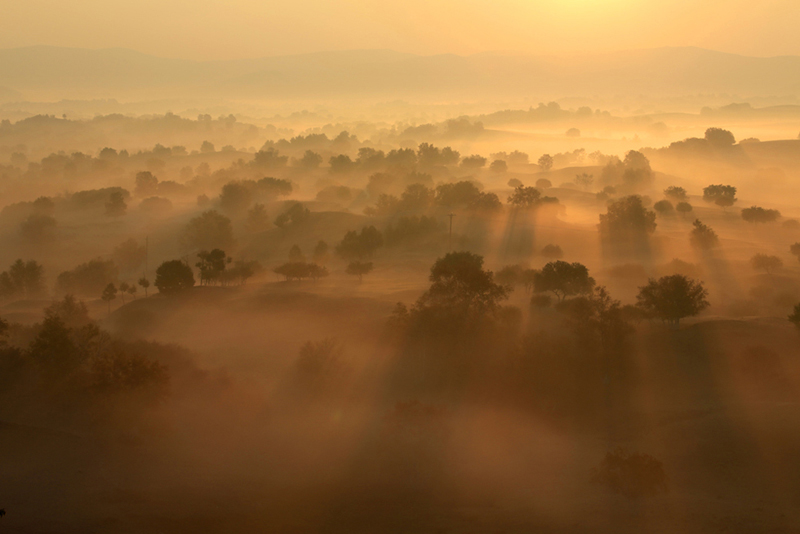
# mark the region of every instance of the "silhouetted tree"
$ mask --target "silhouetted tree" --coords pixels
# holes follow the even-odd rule
[[[794,324],[800,330],[800,302],[798,304],[794,306],[792,314],[788,316],[788,320]]]
[[[437,260],[432,267],[430,276],[431,286],[420,298],[415,307],[420,310],[443,307],[459,314],[475,314],[480,315],[496,312],[499,308],[499,302],[507,298],[508,289],[494,282],[493,272],[483,270],[483,257],[469,252],[452,252]]]
[[[214,153],[215,152],[215,148],[214,144],[206,140],[204,141],[203,141],[200,148],[200,152],[204,154]]]
[[[508,166],[506,162],[502,160],[494,160],[489,167],[490,171],[497,173],[503,173],[507,172]]]
[[[766,209],[761,207],[753,206],[749,208],[742,209],[741,214],[742,219],[751,223],[763,223],[776,221],[781,215],[779,211],[774,209]]]
[[[118,289],[119,289],[119,293],[121,297],[123,305],[125,304],[125,294],[129,292],[130,286],[127,282],[121,282]]]
[[[589,276],[588,268],[577,262],[572,264],[562,261],[556,261],[546,264],[534,277],[534,289],[537,293],[552,292],[561,301],[566,297],[590,293],[594,288],[595,280]]]
[[[66,271],[59,274],[56,284],[57,289],[63,293],[90,295],[96,295],[102,291],[108,284],[116,282],[119,274],[118,270],[114,262],[110,260],[104,260],[97,258],[86,263],[79,265],[71,271]]]
[[[750,262],[753,269],[766,272],[770,277],[773,272],[779,269],[783,266],[782,260],[778,257],[760,253],[755,255],[751,258]]]
[[[287,229],[300,226],[310,218],[310,211],[299,202],[295,202],[275,219],[274,223],[278,228]]]
[[[108,302],[108,315],[110,316],[111,301],[115,300],[117,295],[118,291],[116,287],[113,283],[109,283],[102,292],[101,297],[102,300]]]
[[[719,239],[715,231],[708,226],[704,224],[699,220],[695,220],[693,224],[694,228],[691,232],[690,241],[693,247],[705,250],[719,246]]]
[[[642,197],[633,195],[609,202],[607,212],[599,216],[600,222],[598,227],[602,236],[616,240],[626,240],[638,237],[644,237],[654,232],[656,228],[656,213],[648,210],[643,205]]]
[[[730,131],[713,127],[707,129],[704,137],[708,144],[715,148],[722,148],[729,147],[735,144],[735,137]]]
[[[195,281],[192,270],[189,266],[179,260],[164,261],[157,269],[156,274],[155,285],[161,294],[168,295],[172,295],[180,293],[195,286]]]
[[[57,224],[55,219],[48,215],[38,214],[34,213],[27,217],[20,225],[20,234],[23,239],[29,243],[34,244],[38,244],[45,243],[52,240],[55,236],[55,231]]]
[[[260,150],[255,154],[252,164],[255,168],[263,170],[269,170],[282,168],[286,166],[288,161],[288,156],[280,155],[279,151],[273,147],[267,147]]]
[[[252,201],[256,184],[251,180],[247,181],[234,181],[226,183],[222,188],[219,199],[219,205],[222,210],[231,213],[236,213],[241,211],[247,209]]]
[[[139,197],[149,197],[157,194],[159,182],[157,178],[149,171],[143,171],[137,173],[135,177],[135,186],[134,193]]]
[[[322,164],[323,158],[322,156],[316,153],[311,150],[306,150],[303,155],[301,159],[296,162],[298,166],[309,170],[318,168]]]
[[[461,182],[440,184],[436,189],[436,194],[435,198],[438,205],[448,208],[460,207],[464,207],[470,204],[480,196],[480,190],[473,182],[467,181],[459,181]]]
[[[234,241],[231,220],[215,210],[204,211],[200,216],[191,219],[184,229],[179,240],[182,247],[187,250],[208,250],[216,248],[225,249],[232,248]]]
[[[675,208],[677,212],[681,214],[682,217],[685,217],[685,215],[693,211],[693,207],[687,202],[678,202]]]
[[[640,287],[640,291],[637,297],[637,305],[649,314],[675,327],[679,325],[680,319],[696,315],[709,306],[707,299],[708,294],[701,282],[694,280],[682,275],[677,274],[663,277],[657,280],[650,279],[647,285]]]
[[[541,251],[541,255],[547,258],[557,259],[561,259],[564,255],[563,251],[560,246],[553,244],[547,244]]]
[[[483,157],[479,155],[472,155],[462,159],[460,166],[466,169],[479,169],[484,167],[487,163],[487,158]]]
[[[667,198],[677,202],[682,202],[687,200],[688,196],[687,192],[683,187],[675,186],[671,186],[664,189],[664,194]]]
[[[703,197],[704,201],[715,204],[724,208],[732,206],[736,201],[736,187],[718,184],[719,185],[709,185],[703,189]]]
[[[656,212],[662,215],[672,214],[674,208],[671,202],[667,200],[662,200],[655,203],[653,207]]]
[[[105,205],[106,215],[116,217],[124,215],[126,213],[127,207],[123,193],[114,190],[109,196]]]
[[[348,231],[341,242],[336,247],[336,253],[345,260],[360,260],[371,257],[377,249],[383,245],[383,236],[374,226],[362,227],[360,234],[355,231]]]
[[[200,261],[196,265],[200,272],[201,285],[208,285],[218,280],[223,274],[227,265],[231,262],[231,258],[227,257],[225,252],[220,249],[214,249],[210,251],[200,251],[197,255]]]
[[[349,263],[346,269],[346,273],[352,275],[358,276],[359,282],[362,282],[364,275],[370,273],[374,267],[372,262],[366,262],[354,261]]]
[[[552,187],[552,183],[550,180],[543,178],[536,180],[536,188],[540,190],[548,189]]]
[[[554,161],[552,157],[548,154],[545,154],[540,157],[538,161],[538,165],[545,171],[549,171],[553,167]]]
[[[329,275],[327,268],[312,263],[298,262],[288,262],[274,269],[272,271],[285,277],[286,281],[299,280],[310,278],[315,280]]]

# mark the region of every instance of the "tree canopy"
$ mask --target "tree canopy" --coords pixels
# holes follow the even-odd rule
[[[156,273],[155,285],[161,294],[170,295],[177,294],[191,288],[195,285],[195,279],[191,268],[180,260],[170,260],[163,263],[157,268]]]
[[[701,283],[681,274],[676,274],[658,279],[650,279],[647,285],[640,287],[640,291],[637,297],[637,305],[647,313],[673,326],[677,327],[681,318],[695,316],[709,306],[707,299],[708,293]]]
[[[595,285],[595,280],[589,276],[589,271],[585,266],[579,263],[570,263],[558,260],[547,264],[534,275],[534,289],[537,293],[552,292],[560,301],[567,297],[591,293]]]

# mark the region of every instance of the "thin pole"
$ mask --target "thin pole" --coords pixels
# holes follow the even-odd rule
[[[145,269],[144,278],[147,278],[148,273],[148,269],[149,249],[149,236],[146,236],[146,252],[145,265]]]

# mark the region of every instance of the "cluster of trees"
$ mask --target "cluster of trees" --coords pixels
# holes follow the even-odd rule
[[[91,412],[86,421],[96,422],[112,408],[116,400],[125,401],[128,407],[135,406],[142,408],[156,404],[165,397],[169,386],[169,373],[167,367],[154,358],[166,354],[170,349],[153,343],[143,344],[126,343],[115,339],[101,329],[89,318],[86,305],[69,295],[46,308],[43,322],[30,326],[14,325],[15,339],[9,339],[10,325],[0,318],[0,395],[7,410],[21,405],[29,417],[38,410],[42,417],[56,417],[63,421],[64,415]]]
[[[18,259],[7,270],[0,273],[0,298],[5,299],[9,299],[30,298],[39,296],[44,293],[44,267],[34,260],[25,261]]]

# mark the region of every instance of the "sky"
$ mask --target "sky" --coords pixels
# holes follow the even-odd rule
[[[673,46],[693,46],[753,56],[800,55],[800,11],[797,0],[571,0],[142,0],[123,2],[112,0],[28,0],[6,2],[0,20],[0,48],[42,45],[94,48],[123,47],[163,57],[203,60],[248,58],[334,50],[387,49],[424,55],[450,53],[461,55],[497,51],[552,55],[564,55]]]

